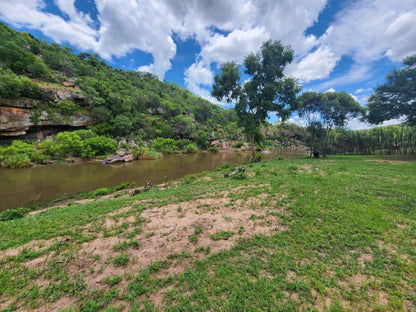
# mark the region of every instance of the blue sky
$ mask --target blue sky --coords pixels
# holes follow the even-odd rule
[[[128,70],[150,71],[161,79],[179,84],[194,93],[210,100],[210,87],[221,63],[232,60],[241,63],[246,55],[259,49],[261,43],[269,39],[281,40],[284,45],[290,45],[295,51],[295,60],[287,69],[286,74],[294,76],[302,82],[304,91],[311,90],[320,92],[333,91],[346,91],[365,106],[367,98],[393,68],[400,67],[402,58],[416,53],[416,0],[309,0],[287,1],[259,0],[92,0],[1,0],[0,5],[0,20],[18,30],[28,31],[38,38],[71,46],[76,52],[85,51],[96,53],[113,66]],[[370,126],[353,119],[349,124],[351,128],[365,128]],[[293,116],[292,121],[303,123],[297,117]]]

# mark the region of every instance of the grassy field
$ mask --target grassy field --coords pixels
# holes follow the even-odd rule
[[[245,171],[225,179],[223,174],[232,172],[234,168],[223,167],[213,172],[206,172],[154,187],[149,191],[132,196],[132,190],[123,190],[103,196],[98,192],[90,199],[68,201],[58,206],[36,212],[24,218],[0,223],[0,311],[267,311],[416,311],[416,161],[393,158],[349,157],[331,157],[327,159],[288,159],[247,165]]]

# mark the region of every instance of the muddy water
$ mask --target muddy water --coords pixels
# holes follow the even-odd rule
[[[76,164],[60,164],[20,169],[0,169],[0,211],[26,205],[31,202],[46,202],[65,195],[71,195],[103,187],[114,186],[126,182],[135,181],[140,187],[148,181],[156,184],[197,172],[214,169],[226,163],[237,165],[247,160],[248,156],[244,154],[229,152],[221,152],[217,154],[205,153],[167,156],[157,160],[137,161],[123,164],[105,165],[95,162]]]

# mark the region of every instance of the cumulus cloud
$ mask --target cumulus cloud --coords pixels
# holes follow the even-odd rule
[[[305,82],[308,82],[312,80],[320,79],[328,77],[341,57],[334,54],[329,47],[320,47],[315,51],[309,54],[298,63],[288,67],[288,72]]]

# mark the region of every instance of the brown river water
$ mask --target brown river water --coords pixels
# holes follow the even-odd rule
[[[19,169],[8,169],[0,168],[0,211],[27,205],[31,202],[47,202],[59,197],[71,195],[103,187],[114,186],[127,182],[135,182],[139,187],[148,182],[158,184],[190,174],[208,170],[212,170],[226,163],[236,165],[244,163],[248,158],[247,154],[235,153],[231,151],[214,154],[210,153],[202,153],[166,156],[156,160],[143,160],[110,165],[105,165],[98,162],[87,162],[76,164],[58,164]]]

